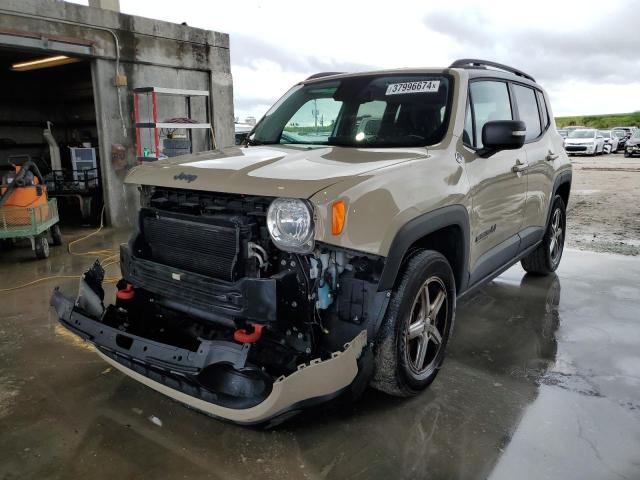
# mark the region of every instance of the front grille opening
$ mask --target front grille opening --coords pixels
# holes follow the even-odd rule
[[[247,242],[255,236],[258,227],[254,218],[238,215],[225,214],[207,215],[196,215],[145,208],[140,211],[140,236],[138,240],[138,253],[141,257],[164,265],[226,281],[234,281],[243,276],[244,252]]]

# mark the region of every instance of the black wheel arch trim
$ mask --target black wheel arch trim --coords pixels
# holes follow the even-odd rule
[[[572,178],[572,170],[567,170],[558,174],[554,182],[551,199],[550,198],[549,206],[546,217],[545,228],[547,224],[548,225],[553,206],[553,202],[560,186],[565,184],[569,184],[569,191],[571,186]],[[565,209],[567,206],[565,204]]]
[[[421,215],[407,222],[397,233],[392,242],[378,286],[378,291],[385,291],[393,288],[407,252],[414,243],[428,235],[451,226],[458,227],[462,235],[462,256],[459,271],[453,271],[458,295],[466,289],[469,276],[468,266],[470,239],[470,230],[468,212],[463,205],[456,204],[439,208],[430,212]]]

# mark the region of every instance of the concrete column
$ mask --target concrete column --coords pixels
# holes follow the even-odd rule
[[[211,74],[211,103],[212,121],[217,144],[217,148],[224,148],[235,144],[234,125],[233,126],[234,116],[232,75],[228,72],[219,72],[213,71]]]
[[[120,0],[89,0],[89,6],[91,7],[118,12],[120,12]]]
[[[131,123],[131,104],[129,87],[120,87],[124,120],[127,137],[123,132],[122,123],[119,113],[117,91],[114,84],[115,66],[113,61],[100,59],[95,59],[92,63],[92,72],[96,110],[96,118],[100,142],[100,161],[104,201],[106,206],[107,224],[116,227],[134,226],[139,203],[139,195],[136,186],[125,185],[124,180],[127,170],[115,171],[111,159],[111,149],[113,144],[122,144],[126,150],[126,158],[130,166],[135,165],[135,155],[134,148],[135,140]]]

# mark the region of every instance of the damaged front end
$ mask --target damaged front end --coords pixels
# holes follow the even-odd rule
[[[348,393],[356,397],[368,382],[373,368],[371,343],[386,309],[388,294],[377,290],[383,259],[318,244],[310,254],[287,253],[273,246],[265,225],[268,198],[158,188],[146,189],[137,232],[121,250],[122,279],[118,284],[115,302],[105,306],[104,272],[98,261],[82,278],[77,299],[68,298],[56,289],[51,301],[63,326],[96,346],[99,354],[116,368],[156,390],[208,414],[242,424],[274,424],[306,407]]]

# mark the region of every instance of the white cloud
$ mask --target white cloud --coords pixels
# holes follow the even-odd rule
[[[292,0],[247,0],[238,3],[203,0],[184,0],[178,10],[174,0],[120,0],[123,12],[229,33],[231,37],[231,53],[236,115],[242,118],[249,115],[260,117],[271,103],[295,83],[320,70],[356,70],[413,66],[448,66],[455,58],[476,56],[509,64],[533,74],[549,92],[556,115],[624,112],[640,110],[640,36],[637,32],[640,16],[637,6],[628,1],[614,0],[604,3],[600,0],[566,1],[546,0],[528,4],[504,0],[457,0],[455,4],[414,0],[377,0],[367,1],[327,0],[318,5]]]

